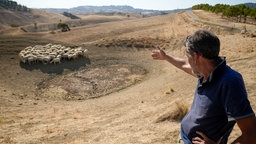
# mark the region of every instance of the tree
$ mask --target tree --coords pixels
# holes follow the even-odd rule
[[[249,13],[249,9],[248,11],[249,7],[248,9],[244,4],[239,5],[237,6],[239,14],[240,20],[239,18],[239,22],[242,22],[242,17],[244,17],[244,24],[246,21],[246,17],[247,17]]]
[[[256,20],[256,8],[255,8],[250,11],[249,16],[250,16]]]
[[[60,24],[59,22],[57,26],[59,30],[60,28],[62,32],[66,32],[71,30],[70,29],[69,26],[65,23],[60,22]]]
[[[37,26],[37,22],[34,22],[34,29],[35,29],[39,28]]]
[[[194,5],[192,8],[192,10],[202,9],[203,10],[210,11],[216,13],[222,13],[222,16],[228,16],[226,17],[231,18],[236,17],[236,21],[238,22],[242,22],[242,18],[243,18],[243,22],[246,23],[247,17],[248,16],[250,16],[256,19],[255,16],[255,8],[253,9],[245,6],[247,5],[243,4],[242,4],[234,6],[227,5],[221,4],[217,4],[214,6],[212,6],[208,4],[197,4],[199,5]]]
[[[217,4],[213,7],[215,7],[215,11],[213,12],[218,13],[222,13],[226,10],[225,9],[229,7],[229,5],[219,4]]]
[[[6,9],[17,11],[30,12],[30,8],[29,10],[26,6],[23,6],[19,4],[15,1],[7,0],[0,0],[0,6]]]
[[[250,12],[251,14],[252,9],[246,7],[244,10],[244,23],[246,23],[247,17],[248,15],[249,17]]]

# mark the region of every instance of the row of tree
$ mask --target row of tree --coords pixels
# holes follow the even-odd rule
[[[25,12],[30,12],[30,9],[25,6],[19,4],[15,1],[9,0],[0,0],[0,7],[2,7],[6,9]]]
[[[224,4],[217,4],[214,6],[212,6],[208,4],[200,4],[192,7],[193,10],[197,10],[199,9],[209,11],[216,13],[222,13],[222,15],[228,17],[228,18],[232,17],[236,17],[237,22],[242,22],[242,18],[243,20],[243,21],[245,24],[248,16],[249,16],[255,19],[256,21],[256,8],[250,8],[245,6],[247,5],[243,4],[232,6]]]
[[[63,12],[63,15],[72,19],[81,19],[75,15],[72,14],[67,12]]]

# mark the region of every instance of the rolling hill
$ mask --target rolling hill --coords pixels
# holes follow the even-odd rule
[[[0,7],[0,30],[6,29],[7,28],[16,27],[33,24],[36,23],[47,23],[60,22],[58,21],[63,20],[65,21],[71,19],[59,13],[56,13],[50,12],[43,10],[33,9],[32,8],[30,12],[26,12],[16,11]]]
[[[171,144],[176,143],[180,128],[180,122],[164,119],[176,112],[177,104],[191,105],[195,85],[197,80],[182,72],[165,62],[153,61],[150,55],[155,46],[164,48],[166,53],[185,58],[183,43],[185,37],[199,29],[209,29],[218,35],[221,41],[221,55],[226,57],[229,65],[243,74],[249,97],[254,110],[256,110],[256,72],[256,45],[255,37],[248,37],[236,31],[232,28],[223,27],[197,21],[187,12],[144,18],[131,19],[126,17],[124,21],[105,22],[112,17],[93,15],[78,16],[86,20],[87,26],[74,26],[70,32],[58,32],[54,34],[47,32],[38,34],[34,33],[13,33],[9,35],[0,35],[0,106],[0,143],[84,143],[103,144],[110,143],[125,144],[129,143],[138,144],[144,143],[151,144]],[[49,43],[57,43],[63,45],[77,45],[88,49],[91,64],[74,71],[68,68],[61,74],[55,74],[44,72],[48,65],[38,63],[24,67],[20,64],[18,52],[28,46],[44,45]],[[213,22],[234,26],[235,23],[228,21],[219,15],[204,11],[192,11],[201,19]],[[106,90],[115,89],[124,84],[129,84],[127,79],[137,83],[98,98],[85,100],[80,99],[79,95],[87,96]],[[42,16],[43,10],[34,11],[29,14],[35,20],[39,14],[38,20],[46,20],[51,18],[53,22],[60,17],[54,13],[48,13]],[[230,136],[230,142],[237,138],[241,133],[237,126]],[[76,67],[78,61],[69,60]],[[145,74],[141,77],[136,73],[141,71]],[[18,12],[4,11],[9,13],[18,14]],[[119,78],[120,74],[124,77],[125,81]],[[256,25],[250,25],[254,30]],[[42,69],[37,69],[38,64]],[[109,75],[107,80],[104,75]]]
[[[68,12],[78,14],[84,14],[101,13],[117,13],[115,12],[124,13],[140,13],[146,16],[163,15],[161,14],[173,13],[190,9],[192,8],[185,9],[167,10],[150,10],[144,9],[134,8],[130,6],[124,5],[114,6],[116,5],[112,5],[108,6],[80,6],[68,9],[49,8],[42,9],[45,10],[53,12],[57,12],[59,13]]]

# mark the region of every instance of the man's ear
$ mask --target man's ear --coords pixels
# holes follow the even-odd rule
[[[201,57],[202,56],[194,52],[193,55],[193,59],[196,65],[197,64],[198,64],[199,61],[200,63]]]

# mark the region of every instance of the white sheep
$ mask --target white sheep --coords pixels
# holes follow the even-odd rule
[[[81,47],[74,48],[62,46],[60,45],[54,45],[50,43],[48,44],[43,46],[41,45],[36,45],[33,47],[31,46],[27,47],[19,53],[19,57],[21,62],[30,64],[36,62],[41,62],[45,64],[49,63],[53,63],[56,64],[61,62],[61,59],[75,59],[79,57],[79,56],[88,57],[88,50]]]
[[[79,49],[75,49],[77,50],[75,52],[77,56],[83,56],[83,51]]]
[[[88,50],[86,48],[83,52],[83,57],[88,58],[89,57],[88,54]]]
[[[68,59],[69,54],[67,53],[63,53],[62,56],[63,59]]]
[[[25,60],[29,63],[28,64],[34,63],[32,62],[36,62],[37,58],[38,57],[32,54],[29,54],[25,56]]]
[[[51,58],[50,57],[46,55],[46,56],[43,57],[43,63],[46,64],[50,62],[51,60]]]
[[[30,46],[28,47],[27,47],[24,49],[25,51],[30,50],[33,48]]]
[[[62,62],[60,62],[61,60],[61,59],[57,57],[56,58],[52,58],[54,59],[49,63],[55,63],[53,64],[60,63]]]
[[[78,57],[76,53],[70,53],[68,56],[68,58],[69,60],[74,59],[76,59]]]
[[[70,51],[72,49],[69,47],[67,48],[65,48],[64,51],[66,53]]]
[[[32,57],[27,57],[27,61],[29,65],[30,64],[34,62],[35,60],[36,62],[36,58]]]
[[[37,61],[43,63],[44,63],[44,55],[38,55],[37,57]]]
[[[26,63],[27,61],[27,59],[26,59],[24,54],[22,53],[20,53],[19,56],[21,62]]]

